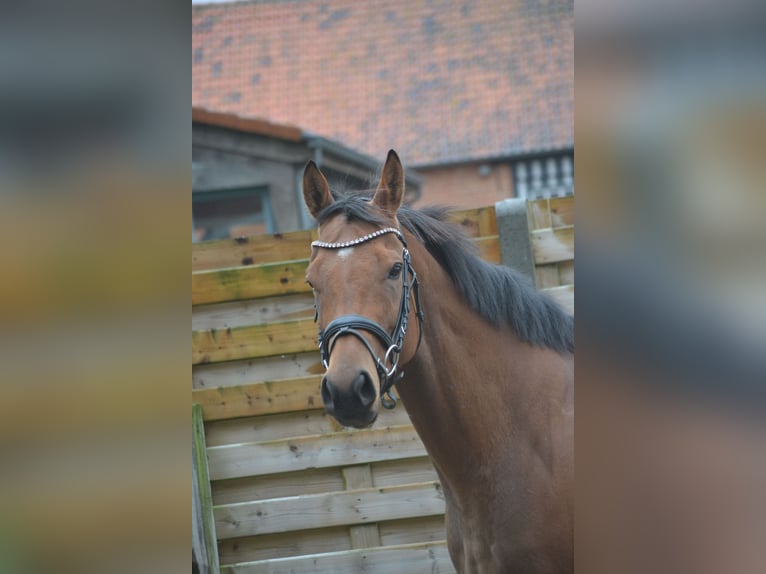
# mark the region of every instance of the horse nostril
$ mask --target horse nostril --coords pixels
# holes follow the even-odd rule
[[[373,382],[368,372],[363,370],[355,379],[352,388],[354,393],[359,399],[361,403],[364,407],[367,407],[373,403],[377,396],[377,391]]]
[[[326,409],[332,409],[333,405],[333,400],[332,385],[326,376],[322,378],[321,387],[321,393],[322,399]]]

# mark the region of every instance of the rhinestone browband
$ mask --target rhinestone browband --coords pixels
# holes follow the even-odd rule
[[[319,241],[315,241],[311,243],[311,247],[317,247],[331,249],[339,249],[352,247],[388,233],[395,233],[403,243],[405,239],[399,229],[388,227],[376,231],[362,237],[348,241],[342,242],[331,243]]]

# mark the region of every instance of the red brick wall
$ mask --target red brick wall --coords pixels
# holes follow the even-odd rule
[[[489,205],[506,198],[514,196],[511,170],[509,164],[493,164],[483,162],[478,163],[432,168],[417,168],[418,173],[424,176],[422,195],[416,206],[421,206],[437,204],[446,205],[462,208],[471,208]],[[486,175],[481,175],[481,166],[486,166],[490,172]]]

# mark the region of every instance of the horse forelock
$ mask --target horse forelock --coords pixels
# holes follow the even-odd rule
[[[470,307],[495,326],[513,328],[520,338],[528,343],[562,352],[574,352],[574,318],[565,312],[552,299],[536,290],[533,284],[521,273],[509,267],[487,263],[480,258],[476,246],[458,225],[447,221],[452,209],[442,206],[435,206],[418,209],[402,206],[397,213],[398,220],[404,228],[418,240],[450,276],[456,288]],[[342,214],[348,222],[363,222],[382,227],[392,225],[391,217],[369,202],[372,192],[333,193],[335,201],[316,215],[320,225]]]

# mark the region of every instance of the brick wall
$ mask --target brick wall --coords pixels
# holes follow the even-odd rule
[[[472,208],[482,206],[491,205],[500,200],[514,196],[511,171],[509,164],[496,164],[481,162],[454,166],[449,166],[433,168],[416,168],[424,178],[422,197],[415,205],[420,206],[439,204],[461,208]]]

